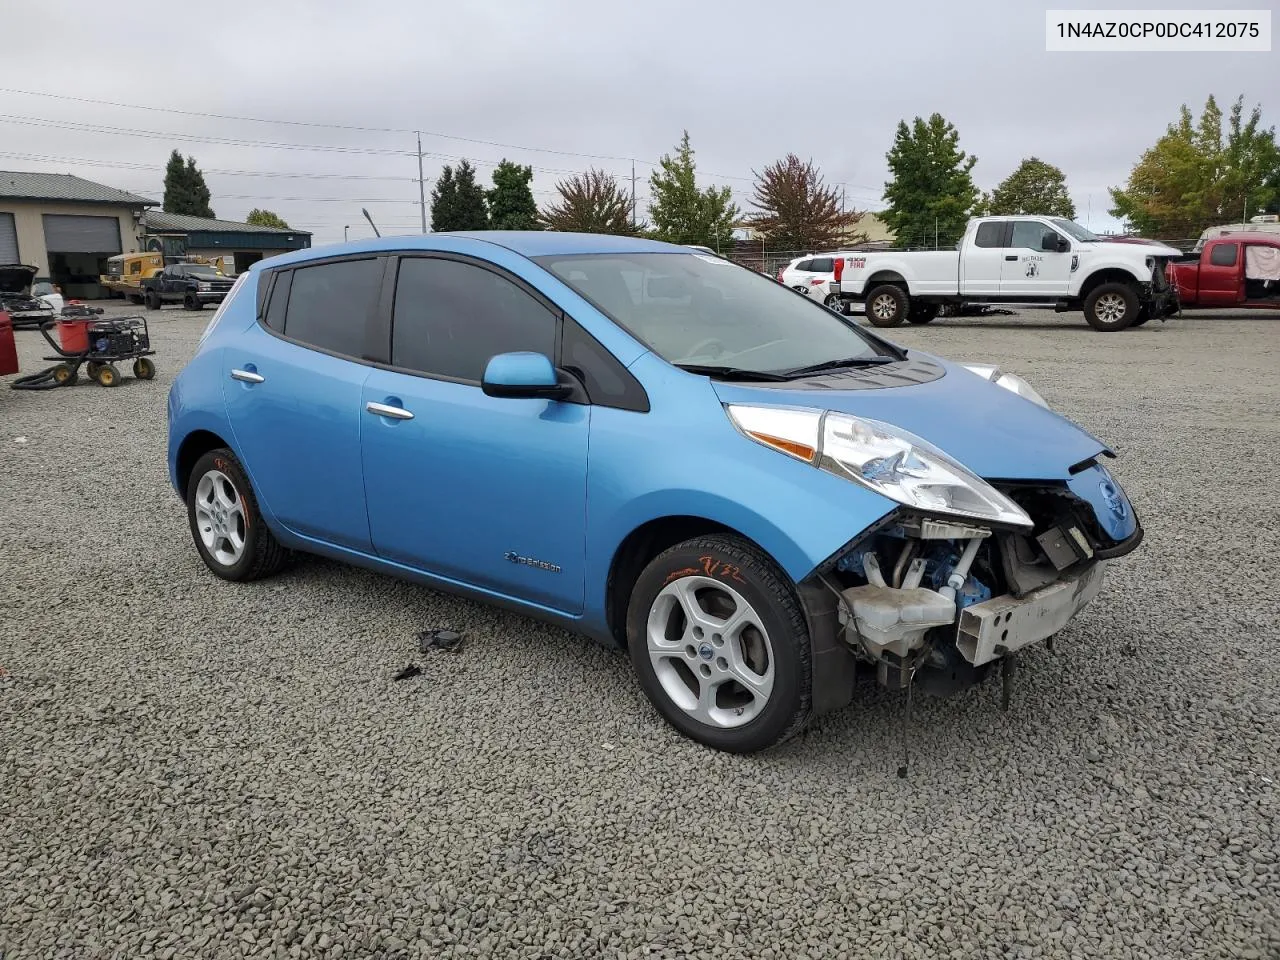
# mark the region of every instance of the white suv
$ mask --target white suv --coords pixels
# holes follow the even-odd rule
[[[796,291],[818,299],[827,306],[839,312],[845,312],[834,281],[834,255],[811,255],[793,260],[784,268],[778,272],[776,279]]]

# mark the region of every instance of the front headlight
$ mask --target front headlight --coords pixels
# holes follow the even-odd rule
[[[1014,374],[1001,372],[997,366],[989,364],[964,364],[965,369],[1047,409],[1050,407],[1047,401],[1022,378]]]
[[[212,288],[210,283],[205,282],[201,282],[197,284],[197,288],[198,292],[209,292]]]
[[[740,431],[755,441],[865,487],[892,500],[923,511],[1030,528],[1033,522],[1018,505],[930,443],[887,423],[829,411],[789,408],[774,408],[732,404],[725,407],[729,417]]]

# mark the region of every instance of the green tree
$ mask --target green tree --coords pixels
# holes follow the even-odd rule
[[[1026,159],[982,201],[983,212],[992,215],[1044,215],[1074,219],[1075,208],[1067,190],[1065,176],[1061,169],[1034,157]]]
[[[592,169],[583,174],[577,174],[555,184],[560,200],[544,209],[539,216],[548,230],[566,232],[580,232],[625,235],[634,234],[631,201],[613,176],[602,170]]]
[[[651,201],[649,211],[653,221],[653,237],[675,243],[703,245],[718,250],[732,245],[734,226],[741,211],[731,202],[731,188],[708,187],[699,191],[696,180],[696,167],[688,133],[684,131],[674,156],[664,154],[657,169],[650,176]]]
[[[265,209],[255,208],[247,215],[245,223],[284,230],[291,229],[286,221],[276,213]]]
[[[432,228],[434,232],[475,230],[487,230],[489,226],[484,189],[475,181],[475,168],[465,159],[455,168],[445,165],[432,192]]]
[[[842,244],[866,240],[865,234],[855,234],[853,229],[863,215],[859,212],[842,210],[838,192],[825,184],[821,175],[811,160],[804,162],[793,153],[757,172],[753,203],[761,212],[752,218],[752,224],[775,248],[791,250],[819,250]]]
[[[1211,95],[1197,121],[1184,103],[1177,119],[1134,166],[1124,188],[1110,188],[1114,205],[1110,214],[1126,221],[1137,232],[1167,239],[1195,238],[1207,226],[1239,221],[1247,214],[1274,209],[1280,198],[1280,156],[1273,127],[1262,128],[1260,107],[1255,106],[1246,120],[1243,111],[1243,96],[1234,101],[1223,131],[1223,113]]]
[[[210,218],[215,216],[210,204],[210,193],[202,173],[198,168],[193,157],[186,157],[185,164],[181,153],[175,149],[172,153],[166,166],[164,185],[163,210],[168,213]]]
[[[536,230],[541,228],[538,218],[538,211],[530,188],[533,172],[531,166],[523,166],[504,159],[493,172],[494,187],[487,192],[490,227],[496,230]]]
[[[900,121],[887,159],[892,178],[885,186],[884,198],[889,206],[877,215],[895,234],[899,243],[912,246],[951,246],[958,240],[979,198],[970,173],[977,159],[959,149],[957,129],[938,113],[933,113],[927,121],[917,116],[909,128],[905,121]]]

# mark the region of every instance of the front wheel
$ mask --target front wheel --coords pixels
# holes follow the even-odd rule
[[[1089,293],[1084,302],[1084,311],[1085,317],[1090,326],[1101,332],[1113,332],[1125,329],[1133,324],[1138,315],[1140,305],[1135,291],[1127,284],[1119,282],[1101,283]]]
[[[145,294],[145,306],[147,310],[159,310],[161,307],[161,302],[159,296],[155,293],[150,291]]]
[[[262,520],[255,496],[243,470],[233,453],[224,447],[207,453],[198,460],[188,479],[187,494],[189,524],[198,553],[212,572],[226,580],[244,582],[271,575],[283,567],[288,555]]]
[[[909,297],[899,286],[884,284],[872,289],[866,299],[866,315],[871,323],[878,327],[892,327],[900,325],[907,317],[910,307]]]
[[[629,602],[627,628],[629,653],[646,696],[668,722],[687,737],[714,748],[737,753],[754,752],[783,742],[804,728],[811,710],[812,668],[806,620],[792,584],[773,561],[749,543],[733,536],[712,536],[685,541],[665,551],[649,563],[636,582]]]
[[[147,357],[140,357],[135,359],[132,367],[135,378],[142,380],[150,380],[154,378],[156,373],[154,362]]]

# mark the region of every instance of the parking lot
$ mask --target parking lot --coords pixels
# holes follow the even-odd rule
[[[964,360],[992,361],[1027,378],[1055,407],[1115,447],[1115,468],[1148,530],[1139,551],[1112,564],[1105,592],[1046,650],[1025,654],[1004,714],[998,680],[949,700],[915,699],[908,776],[900,778],[904,698],[865,680],[854,703],[781,748],[751,757],[717,753],[680,738],[647,704],[623,655],[518,616],[326,561],[304,559],[276,578],[244,586],[217,581],[200,562],[166,472],[166,391],[212,313],[151,312],[157,380],[19,393],[0,380],[0,611],[0,957],[755,957],[1280,957],[1280,937],[1280,564],[1280,319],[1257,314],[1188,315],[1115,335],[1093,333],[1076,314],[957,319],[889,332],[898,342]],[[419,654],[415,634],[431,626],[466,632],[460,653]],[[24,373],[44,367],[39,333],[16,334]],[[398,683],[392,675],[413,661],[422,675]]]

